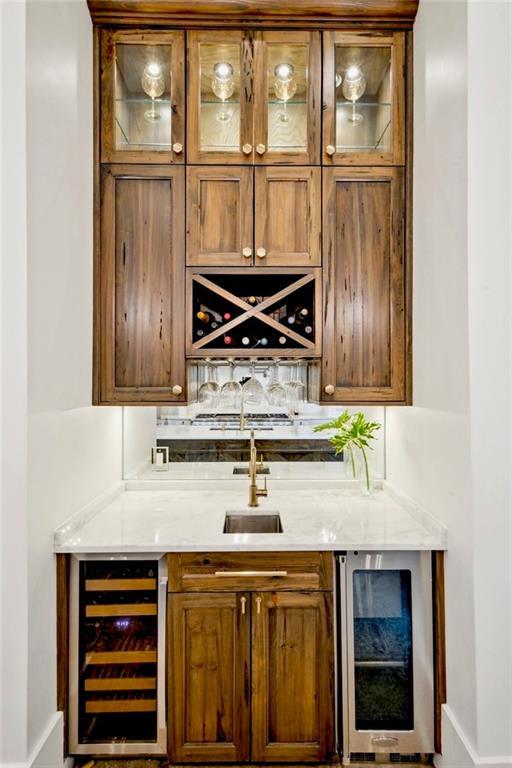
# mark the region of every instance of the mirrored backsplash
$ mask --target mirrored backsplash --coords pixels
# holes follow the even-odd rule
[[[289,477],[299,463],[301,479],[320,477],[336,479],[349,479],[342,456],[337,456],[329,440],[330,432],[314,432],[314,427],[338,415],[344,410],[343,406],[322,406],[307,401],[308,385],[308,367],[305,361],[274,361],[236,362],[221,360],[202,362],[198,367],[197,402],[184,406],[150,407],[124,407],[124,479],[159,480],[213,477],[217,479],[243,473],[248,462],[250,432],[254,430],[260,469],[275,476]],[[367,417],[382,424],[369,455],[373,478],[384,477],[384,408],[380,406],[350,407],[349,412],[363,411]]]

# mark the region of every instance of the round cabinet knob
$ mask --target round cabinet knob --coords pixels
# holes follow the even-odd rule
[[[324,390],[327,395],[331,395],[334,394],[335,390],[335,387],[331,384],[329,384],[325,386]]]
[[[265,145],[260,143],[256,147],[256,151],[259,155],[263,155],[264,154],[266,150],[266,146]]]
[[[172,147],[175,154],[179,154],[182,153],[183,149],[183,145],[181,143],[177,142],[173,144],[173,147]]]
[[[174,385],[172,388],[172,394],[176,396],[178,396],[182,394],[183,390],[182,386],[178,385]]]
[[[334,155],[336,150],[334,146],[330,144],[326,146],[326,154],[330,156]]]
[[[248,247],[244,247],[242,251],[242,255],[246,258],[250,258],[252,255],[252,248]]]
[[[247,155],[251,154],[252,150],[252,145],[248,143],[245,143],[242,147],[242,152],[246,155]]]
[[[256,253],[257,257],[261,259],[265,257],[266,255],[266,249],[262,247],[261,247],[257,249]]]

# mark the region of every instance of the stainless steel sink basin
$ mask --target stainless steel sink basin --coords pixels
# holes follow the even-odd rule
[[[283,530],[279,513],[265,513],[227,512],[225,518],[223,533],[250,533],[255,534],[270,533],[282,533]]]

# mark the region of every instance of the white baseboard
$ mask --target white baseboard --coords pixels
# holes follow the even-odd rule
[[[55,712],[47,725],[38,741],[34,747],[26,762],[8,763],[0,763],[0,768],[63,768],[64,764],[63,749],[63,712]],[[72,768],[72,766],[67,766],[64,768]]]
[[[442,735],[443,755],[434,755],[434,765],[438,768],[512,768],[512,756],[482,756],[477,753],[450,707],[445,704],[442,709]]]

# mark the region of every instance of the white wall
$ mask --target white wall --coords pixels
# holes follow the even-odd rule
[[[0,407],[2,438],[0,449],[0,665],[0,763],[23,761],[26,752],[27,622],[27,589],[26,430],[27,390],[26,351],[26,268],[25,95],[23,86],[25,70],[25,7],[23,3],[5,2],[0,5],[1,124],[2,264],[0,278],[0,349],[2,372]]]
[[[510,534],[508,523],[510,512],[510,423],[510,273],[509,185],[510,163],[510,6],[506,3],[421,1],[415,29],[414,324],[414,408],[387,409],[387,479],[444,521],[449,528],[449,549],[446,559],[448,705],[444,714],[444,754],[438,765],[459,767],[480,760],[485,764],[492,756],[506,763],[512,753],[512,730],[509,611],[512,604],[512,583],[509,570]],[[496,425],[489,428],[489,419],[496,418]]]
[[[36,2],[27,3],[27,71],[28,353],[29,414],[28,429],[28,596],[29,618],[28,647],[28,754],[32,751],[43,733],[53,723],[56,708],[55,607],[55,565],[52,553],[52,530],[66,518],[122,478],[121,408],[91,408],[92,334],[92,178],[93,171],[92,126],[92,26],[85,2]],[[49,765],[57,757],[48,750],[44,761]]]

